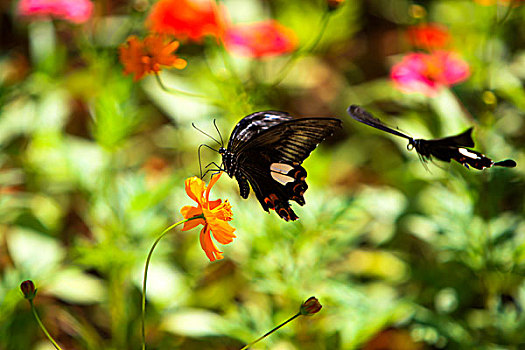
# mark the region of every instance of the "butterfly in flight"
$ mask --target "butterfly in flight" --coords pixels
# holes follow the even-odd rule
[[[468,168],[470,167],[481,170],[494,166],[507,167],[516,167],[516,161],[509,159],[497,162],[476,151],[466,148],[467,147],[474,147],[474,142],[471,135],[473,128],[468,129],[462,133],[457,135],[436,139],[427,140],[425,139],[415,139],[395,129],[389,127],[380,120],[374,117],[364,109],[356,105],[352,105],[346,110],[352,118],[362,123],[384,131],[404,138],[408,140],[407,150],[415,149],[423,162],[429,161],[433,157],[439,160],[447,162],[454,160]]]
[[[218,151],[222,157],[222,164],[218,170],[224,171],[238,182],[241,197],[247,199],[250,192],[250,184],[263,209],[268,212],[272,208],[283,220],[292,221],[299,218],[290,207],[289,201],[294,201],[301,206],[305,204],[304,193],[308,187],[305,181],[308,172],[300,165],[317,146],[322,141],[342,125],[341,120],[334,118],[318,118],[314,117],[295,119],[286,112],[276,111],[259,111],[251,114],[240,120],[231,133],[227,147],[221,146]]]

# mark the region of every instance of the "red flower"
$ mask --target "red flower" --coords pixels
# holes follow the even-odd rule
[[[198,216],[203,216],[203,218],[195,219],[185,222],[182,231],[191,229],[201,224],[203,225],[200,235],[200,240],[201,246],[208,258],[212,261],[223,258],[222,252],[218,250],[211,238],[210,231],[217,241],[222,244],[230,244],[236,236],[233,232],[236,230],[230,226],[228,222],[232,220],[233,214],[231,210],[231,206],[227,200],[224,202],[220,199],[213,201],[208,200],[211,189],[220,177],[221,173],[217,175],[213,175],[208,186],[199,178],[195,177],[186,179],[185,184],[186,194],[197,203],[198,207],[189,206],[185,206],[181,209],[181,213],[186,220]]]
[[[390,75],[396,87],[402,91],[407,92],[418,92],[430,97],[434,97],[443,86],[449,86],[464,81],[470,76],[470,72],[468,64],[455,53],[450,51],[436,51],[430,54],[418,53],[410,53],[404,57],[402,61],[393,67]]]
[[[175,41],[167,42],[160,36],[154,35],[150,35],[142,41],[135,36],[130,36],[126,43],[119,47],[120,60],[124,66],[124,74],[134,74],[134,81],[138,81],[147,74],[152,73],[156,73],[160,71],[162,66],[172,67],[179,69],[183,69],[187,64],[185,60],[177,57],[173,52],[179,47],[179,42]]]
[[[409,40],[412,45],[418,48],[422,48],[430,50],[445,47],[450,40],[450,36],[446,28],[438,24],[429,23],[431,24],[424,24],[410,27],[407,31],[407,35]]]
[[[265,21],[247,24],[233,25],[227,31],[225,39],[226,48],[230,51],[243,56],[259,58],[284,54],[293,51],[297,46],[297,39],[295,33],[290,29],[285,27],[273,19]]]
[[[154,32],[172,35],[179,39],[187,39],[195,41],[200,41],[204,36],[209,35],[220,38],[223,34],[226,21],[226,14],[223,7],[218,7],[215,1],[211,0],[159,0],[153,7],[147,19],[147,26]]]

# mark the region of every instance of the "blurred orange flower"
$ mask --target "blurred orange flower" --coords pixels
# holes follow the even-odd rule
[[[163,34],[169,34],[174,36],[179,39],[187,39],[195,41],[200,41],[204,36],[209,35],[220,38],[223,34],[226,21],[226,12],[224,7],[217,6],[216,2],[212,0],[159,0],[153,7],[147,19],[147,26],[151,31]]]
[[[291,52],[297,48],[297,37],[293,31],[274,20],[268,20],[254,23],[234,25],[227,30],[225,41],[226,48],[230,51],[243,56],[258,58],[280,55]]]
[[[222,244],[230,244],[236,236],[232,233],[236,230],[227,223],[232,220],[232,215],[231,206],[227,200],[223,203],[220,199],[213,201],[209,201],[209,194],[213,186],[218,180],[222,173],[213,175],[208,186],[198,177],[192,177],[185,180],[185,187],[187,195],[197,203],[198,207],[190,206],[184,206],[180,211],[184,218],[187,219],[201,215],[205,217],[185,222],[182,231],[189,230],[199,225],[203,225],[200,235],[200,240],[201,246],[208,258],[212,261],[223,258],[222,252],[218,250],[211,238],[210,232],[217,241]]]
[[[496,3],[509,5],[512,0],[473,0],[477,3],[484,6],[490,6],[496,4]],[[513,0],[513,6],[520,6],[522,2],[525,2],[525,0]]]
[[[138,81],[147,74],[160,72],[162,66],[171,67],[179,69],[183,69],[187,63],[184,59],[179,58],[173,53],[179,46],[179,42],[175,41],[171,41],[167,42],[162,36],[154,35],[149,35],[142,41],[135,36],[128,37],[126,44],[122,44],[119,48],[120,60],[124,66],[124,74],[134,74],[134,81]]]
[[[409,27],[407,31],[408,39],[412,45],[416,47],[430,50],[445,47],[450,40],[450,36],[447,29],[443,26],[433,23],[423,24],[415,26]]]

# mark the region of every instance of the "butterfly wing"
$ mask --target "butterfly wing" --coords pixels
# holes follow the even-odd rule
[[[234,152],[240,148],[258,135],[265,132],[268,129],[274,126],[289,120],[293,120],[292,116],[285,112],[279,111],[273,111],[262,111],[253,113],[240,120],[232,131],[228,144],[228,150]]]
[[[472,135],[473,128],[472,127],[457,135],[442,138],[427,140],[421,140],[431,147],[474,147],[474,142],[471,135]]]
[[[308,186],[305,181],[306,175],[305,169],[300,165],[316,147],[323,140],[341,126],[341,120],[333,118],[314,118],[294,119],[286,113],[273,111],[266,111],[251,114],[239,122],[233,132],[228,145],[228,151],[232,156],[232,164],[226,164],[228,169],[235,168],[234,175],[239,183],[242,198],[246,198],[249,192],[246,188],[246,182],[249,182],[264,210],[274,209],[280,217],[288,221],[298,219],[288,201],[292,200],[301,205],[305,203],[303,195]]]
[[[374,117],[368,112],[362,108],[356,105],[351,105],[347,110],[348,114],[355,120],[378,129],[407,139],[412,141],[412,137],[409,136],[397,130],[390,127],[385,124],[379,119]]]
[[[428,159],[432,156],[442,161],[449,162],[453,159],[458,159],[463,156],[457,151],[463,147],[473,147],[474,143],[471,135],[473,128],[470,128],[460,134],[443,138],[427,140],[425,139],[419,139],[415,140],[416,149],[419,154]]]
[[[272,208],[280,217],[287,221],[293,221],[298,218],[294,211],[291,209],[289,201],[292,200],[301,205],[306,204],[303,195],[308,186],[305,181],[306,176],[306,172],[302,166],[284,163],[271,163],[267,161],[263,162],[252,162],[243,165],[236,176],[236,178],[245,178],[251,185],[255,194],[263,209],[268,212]]]

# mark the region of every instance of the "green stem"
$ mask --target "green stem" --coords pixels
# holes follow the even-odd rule
[[[281,70],[277,75],[277,79],[273,82],[272,87],[278,85],[286,76],[290,70],[293,66],[293,64],[298,58],[302,57],[305,53],[313,51],[317,46],[322,38],[326,29],[332,12],[330,11],[325,11],[321,19],[321,23],[320,28],[316,36],[311,43],[311,44],[302,49],[295,51],[290,58],[285,64]]]
[[[37,313],[32,300],[29,300],[32,312],[38,324],[47,337],[49,339],[56,349],[61,350],[62,350],[61,347],[60,347],[49,333],[40,319]]]
[[[501,19],[498,21],[497,19],[497,24],[501,24],[506,21],[506,20],[510,15],[514,7],[514,1],[516,0],[510,0],[507,6],[507,9],[505,13]],[[498,6],[497,4],[496,6]]]
[[[246,345],[241,349],[239,350],[244,350],[249,348],[251,346],[270,335],[271,334],[279,329],[299,316],[302,314],[300,312],[298,313],[286,321],[274,328],[270,331],[265,334],[254,341]]]
[[[175,95],[180,95],[188,97],[206,99],[212,104],[220,107],[224,105],[221,101],[211,98],[207,96],[190,92],[189,92],[166,86],[161,79],[159,74],[157,73],[156,72],[155,76],[158,83],[162,90],[168,93]]]
[[[148,269],[153,252],[155,248],[162,238],[174,228],[179,225],[191,220],[202,218],[204,218],[203,214],[194,217],[182,220],[173,224],[165,229],[159,236],[155,241],[150,250],[147,257],[144,272],[143,282],[142,289],[142,303],[141,310],[142,344],[142,349],[144,350],[146,349],[145,330],[145,322],[146,300],[146,289]]]

